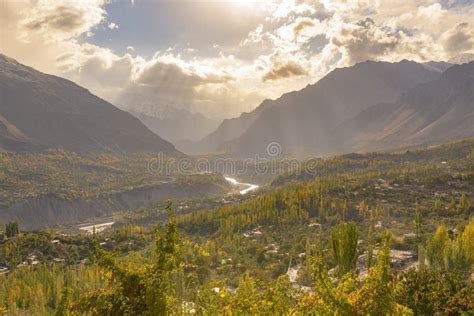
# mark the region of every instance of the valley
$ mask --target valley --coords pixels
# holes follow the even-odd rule
[[[10,153],[0,153],[0,177],[2,185],[0,189],[0,220],[4,222],[19,220],[23,229],[36,229],[84,221],[97,217],[102,217],[116,212],[149,206],[171,198],[177,200],[185,198],[222,195],[230,191],[231,186],[218,174],[197,174],[181,175],[171,169],[173,176],[152,172],[149,167],[156,157],[151,154],[144,154],[128,156],[119,154],[107,154],[99,155],[93,154],[83,155],[68,151],[52,150],[41,153],[16,154]]]
[[[365,252],[382,246],[386,229],[391,231],[392,272],[401,275],[409,272],[422,254],[433,266],[437,255],[430,250],[431,237],[442,227],[455,238],[468,229],[474,205],[474,140],[464,141],[406,151],[348,155],[318,160],[318,175],[308,174],[305,167],[281,174],[249,196],[245,191],[253,187],[230,177],[223,181],[231,183],[235,194],[204,198],[176,201],[172,207],[180,237],[185,277],[192,280],[184,289],[185,300],[194,301],[195,307],[205,310],[231,304],[211,292],[224,291],[226,299],[240,300],[239,293],[254,279],[271,284],[276,277],[288,275],[288,285],[282,285],[286,291],[299,291],[298,298],[311,297],[318,289],[308,261],[320,251],[325,252],[324,265],[333,269],[337,261],[330,242],[337,223],[344,220],[355,224],[359,235],[357,272],[363,275],[367,259]],[[2,277],[16,281],[24,273],[40,282],[34,275],[48,266],[53,268],[43,277],[56,278],[66,273],[81,286],[101,288],[107,280],[99,278],[93,283],[87,279],[98,273],[97,266],[88,262],[95,242],[102,249],[120,254],[120,265],[130,266],[137,262],[150,262],[153,255],[154,226],[163,227],[167,217],[167,204],[163,202],[149,207],[121,213],[87,225],[87,232],[83,226],[74,229],[66,227],[48,231],[24,232],[13,238],[4,238],[1,244],[4,258],[0,265],[10,271]],[[214,303],[195,298],[192,290],[196,287],[208,292]],[[13,289],[15,282],[9,281],[0,290],[3,297]],[[416,215],[421,217],[421,228],[416,225]],[[10,300],[19,300],[21,296],[8,295]],[[420,239],[424,245],[428,248],[420,248]],[[20,272],[24,265],[28,272]],[[401,293],[395,299],[402,299]],[[256,295],[253,300],[261,299]]]
[[[315,83],[264,102],[253,110],[222,121],[221,125],[199,113],[167,104],[167,97],[159,107],[145,101],[154,93],[152,75],[130,84],[119,108],[69,80],[40,72],[0,53],[0,315],[118,315],[213,314],[410,315],[469,315],[474,309],[474,61],[461,63],[369,60],[333,69]],[[177,70],[172,65],[156,63],[135,71],[146,73],[155,67],[165,72]],[[206,76],[202,73],[191,80],[195,86],[189,90],[196,94]],[[215,89],[223,83],[209,75]],[[137,96],[132,91],[148,92]],[[264,77],[273,78],[278,71]]]

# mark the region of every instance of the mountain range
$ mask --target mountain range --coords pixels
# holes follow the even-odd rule
[[[217,128],[221,120],[216,118],[210,118],[201,113],[191,109],[181,102],[175,102],[166,98],[162,98],[161,94],[165,92],[166,88],[162,87],[160,91],[156,91],[150,92],[149,89],[141,89],[137,86],[130,88],[124,88],[125,92],[121,93],[116,99],[114,104],[120,108],[132,114],[144,123],[147,127],[158,135],[171,142],[178,147],[182,143],[195,142],[206,136]]]
[[[156,135],[141,123],[137,118],[92,94],[87,90],[66,79],[42,73],[19,63],[15,60],[0,53],[0,150],[11,151],[41,150],[51,148],[59,148],[79,152],[112,152],[121,153],[144,152],[161,152],[171,155],[182,155],[171,143]]]
[[[279,143],[284,153],[301,152],[322,155],[341,153],[351,150],[371,150],[411,144],[422,144],[474,136],[473,102],[472,91],[472,62],[456,66],[442,62],[419,63],[405,60],[395,63],[366,61],[350,67],[336,69],[314,84],[306,86],[303,90],[288,93],[275,100],[266,100],[252,112],[243,114],[237,118],[224,121],[214,132],[188,148],[188,152],[197,153],[213,151],[230,153],[235,156],[247,156],[255,154],[264,154],[269,143],[275,142]]]
[[[162,152],[172,155],[183,155],[167,139],[179,145],[187,153],[221,152],[237,157],[265,154],[268,144],[276,141],[285,153],[298,153],[325,155],[434,143],[474,136],[474,61],[458,65],[442,62],[417,63],[405,60],[394,63],[367,61],[348,67],[335,69],[317,82],[299,91],[287,93],[275,100],[265,100],[254,111],[242,114],[237,118],[224,120],[215,131],[198,141],[182,141],[191,135],[198,136],[198,130],[209,129],[214,124],[202,115],[172,108],[149,114],[123,111],[68,80],[42,73],[0,54],[0,151],[24,151],[59,148],[80,152],[113,152],[122,153],[145,152]]]
[[[373,150],[400,146],[437,143],[474,136],[474,61],[466,64],[453,66],[448,69],[436,80],[419,85],[402,95],[396,102],[376,104],[360,113],[354,118],[337,127],[333,134],[337,140],[338,148],[361,150]]]
[[[169,106],[165,110],[158,114],[147,114],[142,112],[138,112],[132,109],[125,109],[131,114],[139,119],[147,127],[156,134],[173,143],[178,147],[182,142],[199,140],[217,128],[219,121],[211,119],[199,113],[194,113],[184,109],[180,109]]]

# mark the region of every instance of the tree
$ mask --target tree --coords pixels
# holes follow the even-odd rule
[[[309,257],[309,262],[312,273],[312,278],[314,282],[314,290],[320,300],[320,304],[316,304],[313,308],[309,314],[324,315],[336,314],[339,315],[348,315],[353,314],[352,307],[348,300],[348,295],[354,288],[356,281],[350,273],[342,277],[338,287],[335,286],[329,276],[327,268],[321,256]],[[352,284],[352,286],[348,286],[348,284]]]
[[[471,264],[474,263],[474,217],[470,219],[470,223],[465,227],[463,232],[460,238],[462,238],[466,250]]]
[[[9,238],[13,237],[18,235],[20,231],[19,229],[19,225],[18,221],[13,221],[6,224],[5,227],[6,236]]]
[[[446,262],[445,260],[446,269],[450,271],[458,271],[463,272],[467,274],[470,273],[471,263],[469,259],[469,255],[465,246],[463,238],[459,236],[454,239],[455,240],[450,240],[446,248]]]
[[[474,257],[473,253],[474,247],[474,223],[471,221],[465,228],[462,234],[456,236],[452,239],[449,238],[449,235],[444,225],[439,226],[436,231],[427,241],[427,248],[426,246],[427,257],[431,267],[437,270],[454,270],[468,274],[469,273],[474,262]]]
[[[460,207],[463,211],[467,211],[469,208],[469,203],[465,194],[462,194],[461,198],[460,199]]]
[[[417,242],[420,242],[420,237],[422,232],[423,224],[423,217],[417,206],[416,214],[415,212],[415,217],[413,222],[415,226],[415,231],[417,238]]]
[[[63,289],[62,293],[61,300],[56,310],[55,316],[66,316],[71,315],[70,307],[71,301],[71,297],[72,293],[71,289],[67,286],[66,285]]]
[[[354,292],[349,299],[349,300],[354,302],[355,309],[357,310],[358,314],[365,315],[388,315],[394,312],[394,308],[397,307],[393,295],[393,283],[391,279],[390,250],[391,234],[387,232],[384,237],[382,249],[379,250],[377,256],[377,265],[370,269],[364,285],[359,290]]]
[[[367,268],[368,270],[372,267],[373,263],[373,226],[371,223],[368,229],[367,244]]]
[[[134,269],[120,265],[116,260],[116,254],[102,250],[95,241],[96,251],[94,260],[111,276],[109,281],[110,286],[105,289],[100,289],[83,295],[79,301],[73,305],[73,309],[78,312],[95,315],[162,315],[181,310],[181,304],[178,295],[179,275],[181,259],[174,214],[171,209],[171,201],[166,206],[169,218],[165,233],[161,233],[156,228],[155,259],[153,263],[141,268]]]
[[[332,247],[335,259],[338,265],[337,271],[340,276],[350,272],[354,272],[356,268],[357,259],[358,253],[357,245],[358,241],[358,234],[356,226],[353,222],[348,223],[342,222],[331,231],[331,237]]]
[[[419,261],[420,266],[421,268],[424,264],[424,249],[422,244],[421,243],[421,237],[423,229],[423,217],[417,205],[417,207],[414,220],[413,222],[415,227],[416,240],[417,250]]]
[[[449,241],[448,233],[445,226],[442,225],[437,228],[435,233],[427,241],[426,251],[427,257],[431,267],[437,269],[444,269],[445,267],[446,248]]]
[[[456,201],[454,197],[451,197],[451,199],[447,206],[447,209],[450,211],[455,211],[456,209]]]
[[[397,303],[404,305],[410,308],[415,315],[432,315],[441,314],[454,315],[461,314],[462,311],[466,313],[473,309],[474,300],[468,298],[473,298],[473,287],[468,285],[463,275],[459,273],[453,272],[439,273],[438,271],[430,269],[421,269],[417,270],[413,268],[398,276],[398,281],[394,293]],[[450,313],[447,311],[457,311]]]
[[[458,235],[452,240],[450,240],[447,246],[446,255],[446,261],[447,269],[451,270],[455,270],[469,275],[471,271],[472,266],[474,263],[474,220],[472,220],[463,230],[462,234]]]

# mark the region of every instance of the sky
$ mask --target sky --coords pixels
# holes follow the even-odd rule
[[[253,110],[265,99],[274,99],[287,92],[301,89],[310,84],[314,83],[336,67],[344,67],[368,60],[376,60],[393,62],[405,59],[420,61],[447,61],[460,56],[474,54],[474,0],[311,0],[254,1],[250,0],[81,0],[1,0],[0,5],[0,52],[36,69],[73,80],[99,96],[121,107],[144,111],[150,114],[167,106],[186,109],[219,119],[238,116],[241,112]]]

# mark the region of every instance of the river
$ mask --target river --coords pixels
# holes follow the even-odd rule
[[[234,178],[228,177],[224,177],[226,181],[227,180],[230,183],[237,186],[246,186],[248,187],[238,192],[242,195],[248,194],[247,193],[257,189],[259,188],[259,186],[255,184],[246,183],[242,183],[238,181]]]
[[[233,185],[238,186],[245,186],[247,187],[239,191],[240,195],[244,195],[259,188],[259,185],[247,183],[243,183],[238,181],[234,178],[225,176],[224,179]],[[92,234],[95,228],[96,233],[99,233],[111,227],[115,222],[105,222],[107,223],[103,223],[83,226],[79,226],[79,229],[84,231],[89,234]]]
[[[94,231],[95,228],[95,232],[98,233],[102,232],[106,229],[111,227],[115,222],[105,222],[107,223],[95,224],[86,226],[82,226],[78,228],[81,230],[85,230],[88,234],[92,234]]]

